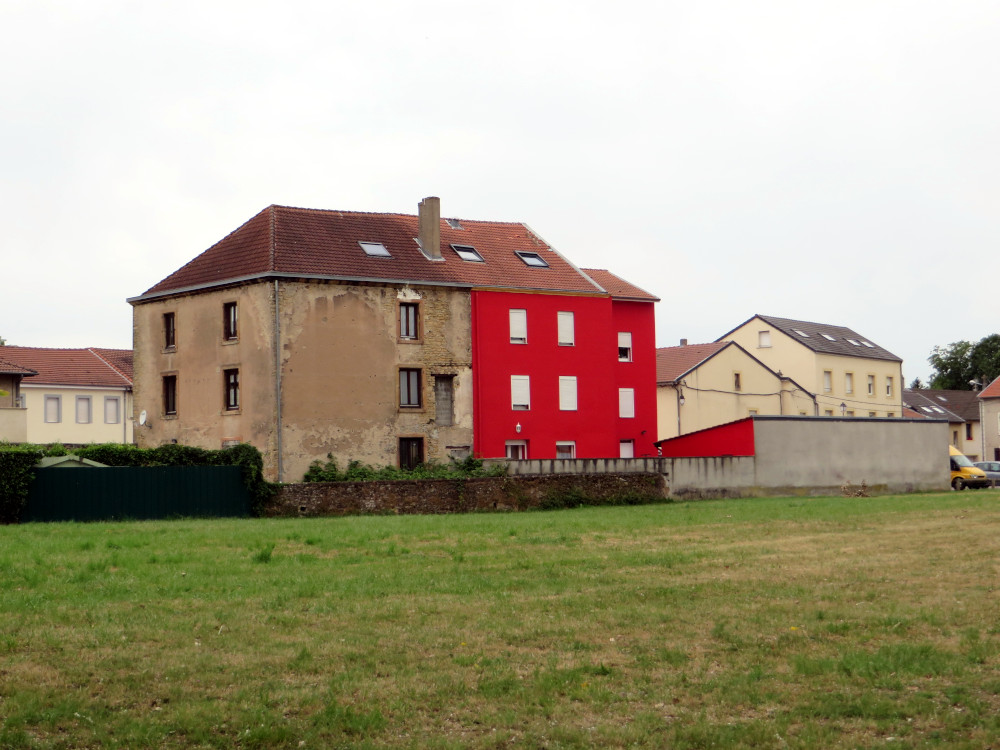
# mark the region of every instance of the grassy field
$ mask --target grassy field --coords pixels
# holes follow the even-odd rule
[[[151,747],[399,747],[404,748],[581,747],[997,747],[1000,742],[1000,491],[901,497],[757,499],[495,515],[0,526],[0,746],[4,748]]]

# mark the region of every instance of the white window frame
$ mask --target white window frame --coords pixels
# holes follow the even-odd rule
[[[104,420],[105,424],[119,424],[121,421],[121,401],[120,397],[114,396],[104,396]]]
[[[619,440],[620,448],[620,458],[635,458],[635,441],[631,439]]]
[[[44,395],[44,423],[61,423],[61,395]],[[54,411],[54,419],[50,418],[50,404]]]
[[[564,460],[576,458],[576,446],[575,441],[556,441],[556,459],[560,459]],[[563,449],[563,452],[567,452],[567,448],[570,455],[560,455],[560,449]]]
[[[619,418],[635,418],[634,389],[630,388],[619,388]]]
[[[511,375],[511,409],[517,411],[525,411],[530,410],[530,376],[524,375]]]
[[[557,311],[558,341],[559,346],[575,346],[575,337],[574,314],[572,311]]]
[[[617,336],[618,340],[618,361],[623,362],[630,362],[633,360],[632,335],[630,332],[618,332]]]
[[[505,442],[505,455],[508,460],[526,460],[529,458],[528,449],[528,440],[510,440]],[[514,456],[516,452],[520,452],[521,456]]]
[[[559,407],[560,411],[576,411],[578,408],[577,381],[577,376],[559,376]]]
[[[771,348],[771,343],[770,330],[763,330],[758,332],[758,348]]]
[[[517,344],[527,344],[527,317],[525,309],[509,309],[510,343]]]

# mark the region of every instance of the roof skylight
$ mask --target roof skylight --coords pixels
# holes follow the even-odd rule
[[[377,242],[369,242],[359,241],[359,244],[364,251],[368,256],[379,257],[392,257],[384,244]]]
[[[836,341],[835,337],[832,336],[826,333],[821,333],[822,336],[827,339],[831,341]]]
[[[534,267],[548,267],[548,263],[544,260],[540,254],[535,252],[521,251],[514,251],[526,265]]]
[[[485,262],[483,258],[473,246],[453,244],[451,246],[456,253],[462,260],[470,262]]]
[[[870,348],[875,348],[874,344],[864,340],[862,340],[862,344],[867,347]]]
[[[809,334],[801,330],[797,329],[793,329],[795,333],[803,337],[809,338]]]
[[[855,346],[860,346],[859,342],[853,339],[847,338],[849,339],[846,339],[849,343]]]
[[[463,228],[459,220],[454,218],[446,218],[445,220],[448,224],[450,228],[455,229],[459,229],[459,230],[463,229]]]

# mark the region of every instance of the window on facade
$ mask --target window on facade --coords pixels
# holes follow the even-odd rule
[[[514,460],[528,460],[528,445],[526,440],[513,440],[505,442],[505,454],[507,459]]]
[[[399,388],[400,398],[399,403],[400,407],[414,408],[422,406],[421,397],[421,369],[416,369],[404,368],[399,370]]]
[[[225,369],[224,374],[225,398],[225,409],[231,411],[240,409],[240,394],[239,373],[239,369]]]
[[[973,440],[973,427],[972,423],[966,423],[965,428],[965,440],[969,441]]]
[[[846,416],[850,417],[854,417],[855,416],[855,412],[852,410],[847,410],[846,412]]]
[[[867,391],[869,396],[875,396],[875,375],[867,375]]]
[[[823,371],[823,388],[824,392],[832,392],[832,371]]]
[[[483,258],[473,246],[452,244],[451,246],[458,256],[463,260],[469,262],[484,262]]]
[[[845,391],[848,395],[853,393],[853,373],[845,373]]]
[[[400,339],[411,340],[415,340],[419,338],[419,303],[400,303],[399,307]]]
[[[527,337],[526,309],[509,309],[509,315],[510,337],[510,343],[522,344],[526,343]]]
[[[176,343],[175,314],[176,313],[171,312],[163,314],[164,342],[164,348],[170,349],[175,347]]]
[[[44,398],[44,421],[47,423],[61,423],[61,396],[46,395]]]
[[[885,385],[886,397],[893,398],[894,383],[892,377],[886,377]]]
[[[405,437],[399,439],[399,465],[401,469],[412,470],[424,462],[424,440],[420,437]]]
[[[742,386],[741,379],[741,373],[737,372],[734,372],[734,391],[741,391]]]
[[[559,376],[559,408],[563,411],[577,411],[577,378],[574,376]]]
[[[759,414],[758,409],[756,409],[750,408],[752,409],[748,409],[748,415],[750,416],[754,416]]]
[[[895,417],[895,413],[893,412],[888,412],[886,416],[889,418],[893,418]]]
[[[530,383],[529,376],[511,375],[511,404],[513,410],[530,410]]]
[[[117,397],[104,397],[104,422],[107,424],[115,424],[119,423],[121,419],[120,406],[120,399]]]
[[[575,459],[575,441],[556,441],[556,459]]]
[[[956,446],[958,445],[959,439],[958,441],[959,433],[957,430],[954,430],[952,436],[952,444]]]
[[[175,415],[177,412],[177,380],[175,375],[163,376],[162,383],[163,411],[165,415]]]
[[[769,330],[764,330],[758,332],[758,344],[759,348],[767,348],[771,346],[771,339]]]
[[[620,440],[620,458],[634,458],[634,440],[629,439],[627,440]]]
[[[224,340],[236,340],[238,337],[238,312],[237,303],[233,302],[224,303],[224,321]]]
[[[877,417],[877,413],[875,412],[869,412],[868,416],[871,418]]]
[[[632,361],[632,337],[630,332],[618,332],[618,360],[622,362],[628,362]]]
[[[76,411],[76,422],[79,424],[88,424],[92,422],[92,401],[90,396],[77,396],[75,401]]]
[[[574,346],[575,340],[574,313],[561,311],[557,313],[558,335],[558,344],[562,346]]]
[[[438,426],[452,426],[454,419],[454,375],[435,375],[434,379],[435,403],[435,421]]]
[[[833,411],[831,410],[825,410],[824,413],[825,416],[833,417]]]
[[[635,414],[634,393],[634,389],[628,388],[619,388],[619,416],[622,418],[634,418]]]
[[[527,265],[533,267],[548,267],[547,263],[538,252],[515,251],[516,255]]]

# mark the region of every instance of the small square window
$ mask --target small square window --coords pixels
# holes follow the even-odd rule
[[[526,440],[512,440],[505,443],[505,454],[507,459],[512,460],[528,460],[528,445]]]
[[[556,459],[576,459],[575,448],[575,441],[556,441]]]
[[[620,458],[634,458],[634,440],[628,439],[626,440],[620,440]]]
[[[548,264],[540,254],[535,252],[521,251],[515,251],[516,255],[527,265],[533,267],[548,267]]]
[[[424,462],[424,443],[423,438],[417,437],[410,437],[406,438],[399,438],[399,462],[400,468],[407,470],[412,470]]]
[[[474,247],[466,245],[460,245],[452,244],[451,246],[456,253],[462,260],[470,262],[485,262],[482,257]]]
[[[759,331],[758,337],[759,335],[758,348],[769,348],[771,345],[771,338],[769,330]]]
[[[367,255],[373,257],[392,257],[384,244],[377,242],[365,242],[359,241],[359,244]]]

